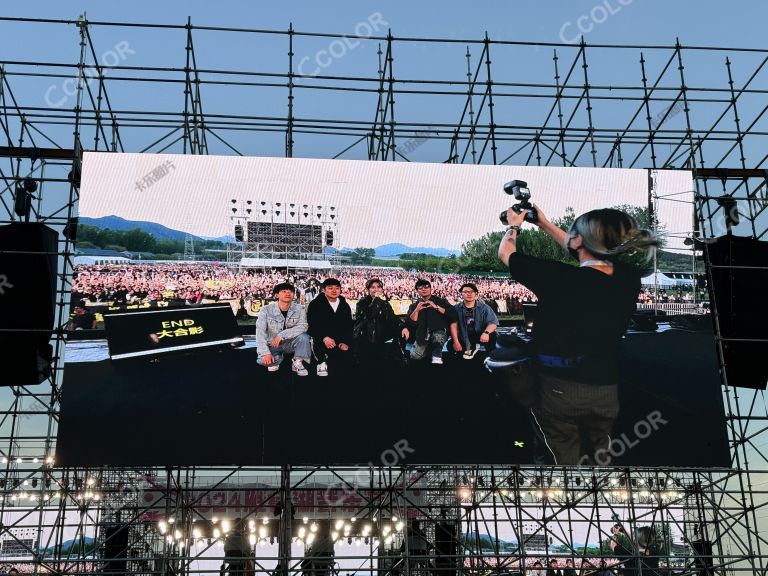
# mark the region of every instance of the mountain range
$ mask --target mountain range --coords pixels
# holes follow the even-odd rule
[[[186,236],[185,232],[169,228],[157,223],[145,221],[132,221],[113,215],[98,218],[80,217],[78,223],[98,228],[126,232],[137,228],[142,231],[150,234],[159,240],[174,240],[183,241]],[[435,247],[412,247],[399,243],[388,243],[374,248],[378,257],[390,257],[408,253],[422,253],[442,257],[446,257],[452,254],[457,254],[461,251]],[[233,240],[232,236],[210,237],[204,237],[192,236],[196,240],[213,240],[224,242]],[[349,252],[354,248],[339,248],[339,252]],[[335,252],[333,248],[328,247],[327,252]]]

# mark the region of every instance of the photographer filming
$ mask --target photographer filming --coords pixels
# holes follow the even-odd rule
[[[509,226],[499,245],[498,258],[509,267],[512,277],[534,292],[539,300],[537,318],[533,328],[531,350],[537,373],[537,398],[531,410],[536,431],[551,455],[537,454],[537,460],[552,460],[557,464],[595,463],[596,455],[607,454],[611,439],[610,435],[619,410],[617,387],[618,377],[618,347],[635,306],[640,287],[640,270],[617,260],[622,256],[644,251],[649,259],[660,242],[653,232],[640,228],[634,218],[617,209],[593,210],[578,216],[567,233],[550,222],[538,206],[519,204],[503,213]],[[517,251],[517,238],[523,221],[533,222],[578,260],[578,266],[528,256]],[[514,195],[526,203],[530,195],[525,184],[516,181],[524,186],[526,195]],[[582,437],[589,441],[589,445],[582,444]]]

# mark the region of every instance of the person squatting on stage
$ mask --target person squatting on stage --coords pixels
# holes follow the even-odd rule
[[[308,372],[304,363],[311,360],[311,338],[307,332],[308,328],[307,317],[305,307],[295,301],[296,292],[294,286],[288,283],[281,283],[274,286],[273,293],[277,297],[276,301],[265,305],[259,312],[256,324],[256,342],[258,358],[258,363],[267,367],[268,371],[276,372],[279,368],[284,353],[293,353],[292,370],[299,376],[307,376]]]
[[[407,325],[415,336],[415,340],[410,356],[412,360],[420,360],[430,353],[432,364],[442,364],[442,349],[447,339],[448,331],[456,322],[456,310],[448,301],[433,294],[431,284],[428,280],[420,279],[415,284],[419,299],[409,306],[407,314]]]
[[[496,339],[495,332],[499,322],[495,313],[490,306],[478,298],[478,289],[474,283],[465,283],[459,288],[462,301],[455,305],[457,323],[451,325],[452,346],[455,353],[463,353],[463,357],[468,360],[473,358],[482,344],[488,352],[494,348]]]
[[[410,332],[404,321],[396,316],[392,307],[384,294],[383,283],[379,278],[371,278],[366,283],[367,295],[357,302],[353,328],[353,335],[355,351],[359,364],[364,367],[370,367],[383,366],[387,360],[392,360],[392,352],[398,352],[400,358],[404,358],[404,353],[401,348],[400,337],[404,342],[410,338]],[[390,340],[394,340],[392,346],[386,345]]]
[[[661,242],[650,230],[640,228],[634,218],[617,209],[593,210],[578,216],[567,233],[551,223],[536,205],[538,226],[579,261],[579,267],[529,256],[517,251],[517,235],[528,211],[507,210],[509,226],[499,245],[498,258],[509,267],[512,277],[534,292],[539,300],[536,322],[533,329],[531,349],[537,369],[539,399],[531,410],[535,426],[556,464],[594,463],[596,454],[607,453],[612,429],[619,410],[617,387],[619,343],[634,310],[640,286],[640,270],[616,260],[622,255],[644,252],[649,259]],[[581,445],[581,432],[588,436],[591,446]]]
[[[345,298],[340,296],[341,288],[340,280],[333,278],[326,278],[321,285],[322,294],[313,299],[307,307],[307,318],[309,325],[309,334],[312,338],[313,350],[317,363],[317,375],[323,377],[328,376],[328,361],[338,367],[348,363],[350,346],[352,342],[352,333],[353,323],[351,309]]]

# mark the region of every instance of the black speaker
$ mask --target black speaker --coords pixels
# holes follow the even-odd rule
[[[694,565],[697,570],[696,574],[700,576],[710,576],[714,575],[712,552],[712,543],[705,540],[695,540],[691,542],[691,546],[694,552]]]
[[[452,521],[443,521],[437,523],[435,527],[435,550],[436,556],[435,560],[436,576],[457,576],[457,554],[458,550],[457,527],[456,523]]]
[[[765,390],[768,382],[768,365],[763,360],[768,354],[768,331],[765,321],[768,316],[768,302],[761,289],[768,284],[768,243],[751,238],[728,235],[719,238],[707,247],[711,266],[712,284],[709,295],[716,306],[723,345],[725,371],[729,385],[739,387]]]
[[[327,230],[325,235],[326,241],[326,245],[328,246],[332,246],[334,241],[334,236],[333,231],[329,230]]]
[[[5,366],[0,385],[23,385],[38,384],[50,375],[50,364],[52,359],[51,334],[54,325],[57,264],[57,232],[40,223],[13,223],[0,227],[0,347],[5,357],[15,359]]]
[[[126,573],[129,539],[128,526],[124,524],[104,526],[104,551],[103,555],[105,572]]]
[[[243,227],[242,225],[235,225],[234,230],[235,237],[236,241],[241,242],[244,240]]]

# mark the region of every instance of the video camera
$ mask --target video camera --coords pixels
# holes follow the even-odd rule
[[[529,202],[531,195],[527,182],[520,180],[513,180],[504,184],[504,192],[509,195],[513,195],[519,202],[511,207],[518,214],[523,210],[528,210],[524,220],[528,222],[536,223],[538,219],[538,213],[531,203]],[[500,213],[500,220],[505,226],[509,224],[507,217],[507,210]]]

